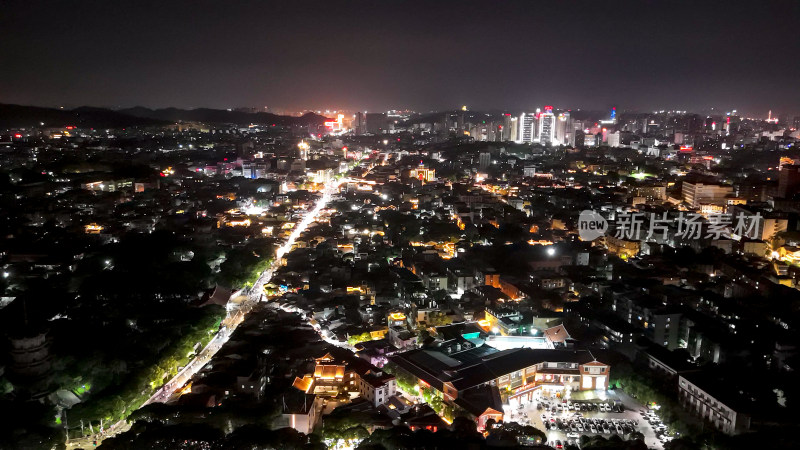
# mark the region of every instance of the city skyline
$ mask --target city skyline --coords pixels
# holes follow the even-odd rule
[[[762,120],[775,123],[778,121],[789,122],[800,115],[771,109],[760,111],[744,111],[737,108],[723,109],[711,107],[707,109],[695,110],[675,108],[635,109],[623,109],[613,105],[603,108],[581,108],[565,106],[554,106],[544,103],[523,108],[507,108],[493,107],[482,109],[469,108],[469,105],[452,105],[448,108],[432,110],[415,110],[410,108],[356,109],[331,107],[290,109],[274,106],[239,105],[219,108],[205,106],[178,108],[173,106],[161,107],[152,107],[144,105],[134,105],[116,106],[81,104],[51,104],[41,105],[4,103],[0,102],[1,105],[70,111],[84,109],[98,109],[126,113],[139,108],[154,111],[176,110],[189,112],[203,110],[235,112],[255,114],[260,113],[267,113],[279,116],[298,116],[310,113],[324,116],[345,113],[351,114],[364,113],[377,113],[396,114],[406,116],[423,116],[432,114],[465,112],[491,115],[504,114],[534,114],[546,107],[559,112],[577,112],[586,114],[591,117],[604,118],[612,114],[655,115],[663,114],[680,115],[735,116],[749,120]]]

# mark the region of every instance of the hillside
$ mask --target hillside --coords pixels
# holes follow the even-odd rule
[[[0,130],[20,128],[29,128],[38,126],[57,127],[73,126],[88,128],[115,128],[164,125],[168,123],[157,119],[131,116],[103,108],[84,107],[68,110],[8,104],[0,104]]]
[[[321,124],[328,119],[323,116],[312,113],[308,113],[300,117],[292,116],[285,116],[268,113],[252,113],[205,108],[201,108],[189,110],[176,108],[152,109],[140,107],[119,110],[118,112],[132,116],[173,122],[182,121],[209,123],[230,123],[243,125],[252,124],[301,125],[308,125]]]

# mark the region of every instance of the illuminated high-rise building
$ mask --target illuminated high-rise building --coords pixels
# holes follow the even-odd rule
[[[517,142],[522,143],[533,143],[536,135],[536,115],[531,113],[522,113],[519,118],[518,125],[518,133]]]
[[[562,145],[567,145],[571,146],[574,145],[574,136],[571,117],[569,112],[564,112],[559,114],[555,123],[555,143]]]
[[[555,140],[556,117],[552,111],[552,106],[545,106],[544,111],[538,116],[538,142],[545,144],[553,144]]]
[[[516,140],[519,132],[519,119],[516,117],[511,117],[510,122],[509,130],[508,134],[503,139],[509,141]]]

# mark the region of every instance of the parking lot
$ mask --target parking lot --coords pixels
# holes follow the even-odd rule
[[[531,425],[545,432],[549,444],[556,448],[559,441],[564,446],[571,442],[578,443],[581,435],[593,436],[598,435],[608,438],[616,434],[624,439],[630,439],[634,432],[642,433],[646,445],[650,448],[659,450],[663,449],[663,443],[658,437],[653,426],[660,426],[652,414],[645,416],[648,410],[626,395],[616,395],[605,400],[564,400],[555,396],[536,392],[530,402],[511,401],[506,412],[506,420]]]

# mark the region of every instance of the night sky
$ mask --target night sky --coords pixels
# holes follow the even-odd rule
[[[472,109],[527,109],[545,104],[566,108],[679,109],[735,108],[749,114],[800,113],[800,1],[579,1],[370,1],[280,2],[254,1],[64,1],[0,1],[0,102],[48,106],[67,105],[176,107],[210,107],[267,106],[291,109],[346,108],[376,110],[409,108],[422,111],[468,106]]]

